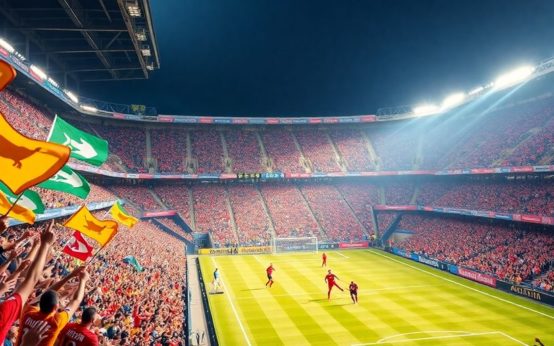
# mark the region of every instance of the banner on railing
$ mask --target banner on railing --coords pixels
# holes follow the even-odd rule
[[[496,287],[496,279],[493,277],[489,275],[477,272],[467,269],[460,267],[458,267],[458,275],[483,284],[493,287]]]
[[[177,211],[173,210],[166,210],[164,211],[154,211],[146,212],[141,215],[141,218],[148,218],[163,217],[167,217],[177,215]]]
[[[545,292],[534,289],[534,288],[521,285],[513,284],[499,280],[496,280],[496,287],[504,291],[512,293],[526,297],[538,301],[549,304],[550,305],[554,305],[554,294],[549,294]]]
[[[347,243],[343,242],[339,243],[339,248],[368,248],[369,246],[369,242],[367,241],[360,241],[356,242],[351,242]]]
[[[404,257],[439,269],[478,282],[510,293],[519,295],[554,306],[554,295],[528,286],[520,285],[507,282],[497,279],[491,275],[481,273],[451,264],[429,258],[406,251],[402,249],[393,247],[394,248],[387,248],[386,250],[398,256]]]
[[[241,247],[219,248],[207,248],[199,249],[198,252],[199,254],[208,255],[227,255],[250,254],[255,254],[272,253],[272,246],[248,246],[246,247]]]

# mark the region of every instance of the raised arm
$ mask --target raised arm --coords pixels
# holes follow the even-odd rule
[[[22,302],[26,302],[32,292],[34,287],[40,278],[44,267],[46,258],[51,247],[55,240],[55,236],[52,232],[52,228],[54,224],[54,220],[53,219],[48,228],[41,234],[40,243],[36,257],[30,266],[29,270],[24,280],[15,292],[21,296]]]
[[[84,297],[85,289],[86,284],[89,279],[89,273],[85,270],[81,270],[78,274],[80,280],[78,289],[77,289],[72,298],[71,302],[67,305],[66,310],[71,318],[79,306]]]

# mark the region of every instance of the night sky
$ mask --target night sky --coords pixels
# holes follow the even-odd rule
[[[554,0],[409,0],[360,1],[242,0],[151,0],[154,25],[159,46],[161,68],[146,81],[90,83],[82,86],[84,96],[115,102],[144,104],[156,107],[161,114],[277,116],[373,114],[381,107],[407,105],[423,102],[439,102],[451,92],[466,91],[493,80],[497,75],[521,64],[534,64],[554,55]]]

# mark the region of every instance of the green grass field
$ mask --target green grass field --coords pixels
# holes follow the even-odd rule
[[[218,266],[226,293],[208,297],[220,345],[454,345],[533,345],[536,335],[547,345],[554,345],[554,309],[525,299],[501,292],[411,261],[376,250],[328,252],[328,265],[341,280],[340,285],[345,289],[352,279],[359,285],[359,305],[353,305],[347,292],[343,293],[335,289],[331,301],[327,301],[324,279],[327,269],[321,268],[320,254],[297,254],[213,257],[201,255],[200,262],[207,288],[211,288],[212,271]],[[273,288],[265,289],[265,269],[271,261],[276,269]]]

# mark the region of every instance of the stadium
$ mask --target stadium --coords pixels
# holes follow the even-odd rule
[[[554,59],[547,56],[507,69],[489,80],[475,79],[470,87],[427,102],[405,106],[371,108],[356,115],[348,110],[315,116],[296,113],[276,116],[270,103],[263,114],[201,113],[174,112],[134,99],[127,104],[101,98],[112,93],[117,100],[134,84],[144,92],[156,89],[152,83],[168,84],[167,89],[180,89],[161,77],[168,33],[158,29],[163,5],[144,0],[25,0],[2,0],[0,7],[0,230],[0,327],[3,345],[554,345]],[[218,69],[207,56],[206,69]],[[215,95],[206,107],[218,107]],[[178,93],[172,103],[181,108]]]

